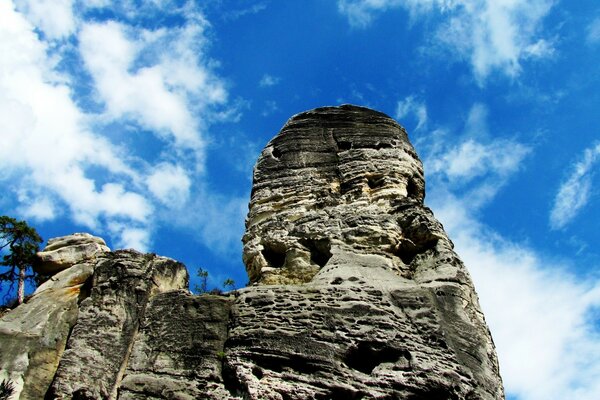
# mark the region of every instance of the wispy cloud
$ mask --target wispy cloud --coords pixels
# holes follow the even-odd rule
[[[600,43],[600,18],[595,18],[589,25],[587,28],[587,36],[586,38],[589,44],[595,44]]]
[[[491,73],[497,70],[510,77],[515,77],[520,73],[522,61],[527,58],[539,58],[551,55],[554,50],[550,40],[538,37],[538,31],[542,21],[550,10],[554,2],[550,0],[452,0],[338,0],[338,10],[347,16],[351,25],[362,28],[369,26],[376,15],[390,9],[401,7],[408,10],[414,21],[424,15],[434,13],[442,18],[432,39],[449,47],[452,51],[470,62],[476,79],[482,84]]]
[[[418,100],[413,96],[408,96],[402,100],[398,101],[396,109],[395,118],[400,121],[406,117],[412,115],[417,120],[417,124],[414,130],[419,130],[425,127],[427,122],[427,108],[424,102]]]
[[[555,197],[553,207],[550,214],[550,224],[553,229],[559,229],[564,227],[575,218],[584,206],[588,203],[592,184],[593,168],[600,159],[600,142],[584,151],[582,158],[571,167],[572,171],[566,182],[562,183]]]
[[[50,39],[61,39],[69,36],[76,30],[76,22],[73,10],[73,4],[74,0],[22,0],[17,3],[19,11],[25,14],[30,21],[43,31],[46,36]]]
[[[273,76],[269,74],[264,74],[260,81],[259,82],[259,86],[262,87],[269,87],[274,86],[280,83],[281,79],[278,77]]]
[[[416,143],[424,162],[429,187],[427,201],[455,244],[455,248],[470,272],[497,349],[502,377],[509,397],[521,400],[591,399],[600,397],[600,366],[597,362],[600,352],[600,333],[596,325],[595,312],[600,305],[600,280],[591,276],[581,281],[570,273],[571,265],[555,261],[552,256],[506,238],[491,229],[478,219],[480,212],[522,167],[530,147],[515,140],[491,139],[486,129],[489,110],[483,104],[476,104],[471,109],[462,133],[451,132],[447,129],[438,128]]]
[[[193,184],[202,180],[208,126],[225,115],[231,115],[224,81],[213,70],[213,63],[206,55],[208,24],[191,2],[182,7],[170,7],[164,2],[147,3],[138,9],[128,2],[95,1],[84,7],[109,7],[119,17],[114,20],[87,20],[73,1],[21,1],[18,8],[10,0],[0,0],[0,53],[7,55],[0,58],[0,133],[3,144],[0,148],[0,181],[10,184],[3,196],[11,196],[17,205],[15,210],[27,217],[42,221],[65,216],[99,234],[108,234],[115,244],[146,250],[150,246],[157,215],[182,206],[198,189]],[[153,28],[142,28],[135,18],[166,12],[174,13],[175,24],[153,24]],[[143,149],[151,139],[158,151],[148,156]]]
[[[451,193],[460,193],[463,197],[468,198],[474,208],[480,207],[490,201],[507,182],[510,176],[520,169],[524,160],[531,150],[529,146],[509,138],[490,138],[487,125],[488,108],[477,102],[470,109],[462,134],[453,134],[444,128],[439,128],[418,137],[415,143],[422,153],[426,173],[432,177],[428,184],[445,188]]]
[[[600,397],[600,367],[597,362],[600,355],[600,336],[593,313],[600,305],[600,282],[592,277],[581,281],[567,271],[573,266],[567,264],[559,264],[551,258],[524,245],[507,240],[478,221],[470,200],[434,189],[429,195],[430,205],[454,242],[456,250],[470,271],[498,352],[501,373],[508,395],[520,400],[559,400],[563,399],[586,400]]]

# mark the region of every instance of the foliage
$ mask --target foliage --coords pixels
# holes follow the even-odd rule
[[[200,284],[195,286],[195,291],[199,293],[204,293],[208,292],[208,271],[204,270],[203,268],[199,267],[197,273],[197,275],[200,279]]]
[[[0,383],[0,400],[8,400],[14,394],[15,390],[14,384],[9,380],[2,380]]]
[[[198,266],[197,275],[200,279],[200,284],[195,285],[194,290],[197,293],[201,294],[206,293],[215,294],[217,295],[223,292],[220,288],[216,287],[209,289],[208,286],[208,278],[209,274],[208,271]],[[222,285],[225,290],[235,290],[235,283],[233,279],[227,277]]]
[[[231,290],[235,290],[235,282],[233,279],[229,278],[228,278],[223,282],[223,286],[227,291],[227,289]]]
[[[0,216],[0,253],[2,257],[0,261],[0,283],[5,282],[10,282],[10,284],[7,296],[10,296],[16,281],[18,286],[17,293],[17,303],[20,304],[24,301],[24,286],[25,280],[29,280],[34,283],[35,275],[31,269],[34,259],[36,253],[39,249],[39,244],[43,241],[34,228],[30,227],[25,221],[19,221],[13,218],[6,216]]]

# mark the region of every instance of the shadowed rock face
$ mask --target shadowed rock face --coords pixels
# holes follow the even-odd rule
[[[230,387],[239,394],[254,399],[400,398],[405,399],[498,399],[504,397],[495,351],[469,275],[440,224],[423,204],[424,183],[422,166],[403,128],[384,114],[364,108],[349,105],[317,109],[294,116],[264,149],[257,163],[244,243],[244,259],[251,281],[258,285],[243,290],[233,307],[234,316],[227,344],[227,370],[231,372]]]

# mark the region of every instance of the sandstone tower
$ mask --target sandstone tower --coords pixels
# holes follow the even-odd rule
[[[307,400],[350,399],[495,400],[504,398],[494,346],[470,278],[439,222],[423,204],[425,186],[422,166],[403,128],[388,116],[366,108],[347,105],[315,109],[292,117],[264,150],[257,161],[242,254],[252,284],[227,295],[193,295],[187,290],[188,274],[184,266],[174,260],[130,250],[110,251],[101,239],[82,234],[52,240],[40,255],[41,263],[58,273],[38,289],[30,301],[0,318],[0,378],[14,381],[20,399],[156,399]]]
[[[253,188],[244,241],[244,259],[251,281],[258,285],[243,294],[244,305],[236,308],[241,322],[231,330],[231,337],[244,336],[246,345],[232,341],[230,349],[240,376],[256,394],[256,398],[275,398],[278,391],[290,392],[294,398],[495,399],[504,398],[494,346],[469,275],[440,224],[423,204],[425,185],[422,165],[408,139],[406,131],[387,115],[366,108],[344,105],[316,109],[293,116],[262,152],[255,168]],[[257,367],[261,370],[259,379],[247,379]]]

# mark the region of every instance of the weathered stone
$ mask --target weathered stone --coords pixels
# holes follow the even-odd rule
[[[385,114],[355,106],[319,108],[293,117],[263,151],[257,163],[244,243],[244,260],[253,285],[228,296],[193,296],[186,291],[188,276],[183,265],[169,259],[133,251],[97,252],[91,262],[77,264],[40,287],[28,305],[53,292],[69,299],[64,312],[42,316],[20,307],[0,319],[0,338],[13,358],[0,357],[4,376],[26,384],[20,398],[40,398],[52,379],[46,398],[76,399],[192,399],[235,400],[374,399],[488,400],[504,398],[494,346],[470,278],[443,229],[424,203],[423,170],[403,128]],[[90,296],[81,301],[78,318],[74,306],[83,295],[66,294],[71,286],[81,285],[93,270]],[[52,317],[63,325],[59,334],[43,331]],[[69,328],[76,320],[66,348],[54,374]],[[53,250],[68,248],[57,241]]]
[[[67,236],[50,239],[43,251],[37,253],[38,260],[34,266],[34,270],[38,273],[45,275],[51,275],[68,268],[78,263],[95,258],[101,253],[110,251],[103,239],[86,233],[76,233]]]
[[[28,301],[5,315],[0,320],[0,380],[6,378],[15,383],[16,392],[20,399],[42,399],[51,383],[66,344],[69,333],[77,318],[78,312],[78,302],[87,295],[86,282],[88,282],[93,272],[93,263],[80,263],[55,275],[41,286]]]
[[[52,398],[104,399],[116,397],[119,385],[124,374],[133,344],[148,303],[152,296],[166,291],[186,289],[188,284],[188,275],[184,265],[173,260],[151,254],[143,254],[130,250],[106,253],[97,261],[93,279],[91,295],[81,303],[77,323],[74,327],[48,395]]]
[[[181,399],[196,399],[209,397],[223,399],[229,397],[229,393],[223,388],[222,367],[224,352],[224,344],[228,334],[228,324],[231,300],[225,297],[208,295],[194,296],[184,291],[176,291],[156,295],[150,300],[140,327],[119,392],[119,400],[156,398]]]
[[[234,316],[226,348],[226,371],[230,371],[230,387],[237,395],[250,399],[392,398],[413,399],[503,399],[503,390],[493,343],[486,325],[469,275],[439,223],[423,204],[424,190],[423,169],[403,128],[390,118],[376,111],[354,106],[318,108],[293,117],[263,151],[255,168],[253,190],[244,238],[244,258],[251,281],[260,286],[244,289],[234,306]]]

